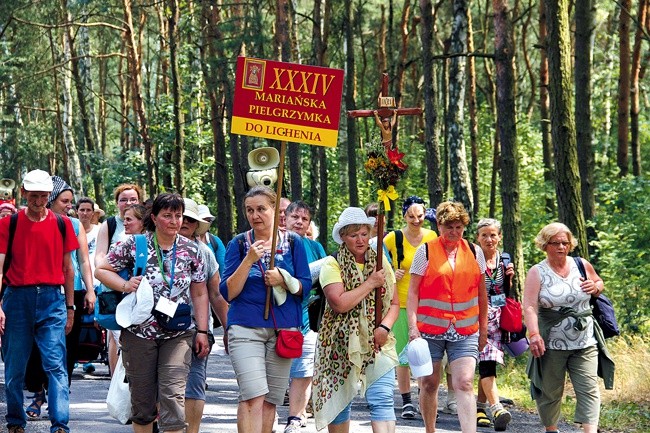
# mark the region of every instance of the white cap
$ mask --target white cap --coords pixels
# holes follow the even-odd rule
[[[409,364],[412,374],[415,378],[431,375],[433,372],[433,367],[428,342],[422,338],[417,338],[408,343],[407,354]]]
[[[342,228],[348,225],[357,224],[374,226],[375,221],[375,217],[368,217],[365,213],[363,209],[356,207],[349,207],[344,209],[335,225],[334,225],[332,233],[333,240],[339,244],[344,243],[339,233]]]
[[[37,169],[31,171],[26,174],[23,180],[23,188],[27,191],[52,192],[54,188],[52,178],[48,172],[42,170]]]

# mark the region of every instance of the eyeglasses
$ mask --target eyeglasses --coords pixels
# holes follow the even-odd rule
[[[123,198],[118,200],[118,203],[138,203],[139,201],[139,199],[137,198]]]
[[[553,241],[555,242],[548,242],[548,246],[549,245],[556,247],[559,246],[568,247],[572,244],[571,243],[567,241],[561,241],[563,242],[557,241]]]

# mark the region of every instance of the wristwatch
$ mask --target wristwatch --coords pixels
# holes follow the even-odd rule
[[[77,311],[76,310],[76,305],[66,305],[66,309],[69,310]]]

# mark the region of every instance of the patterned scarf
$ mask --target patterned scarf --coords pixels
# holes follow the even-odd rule
[[[313,394],[315,411],[322,412],[324,422],[329,423],[351,400],[357,392],[357,384],[359,380],[365,380],[366,367],[375,362],[374,343],[375,292],[371,291],[361,302],[348,312],[338,315],[327,305],[319,332]],[[370,247],[365,254],[365,263],[363,271],[359,270],[353,254],[343,244],[339,247],[337,259],[341,272],[342,280],[346,291],[353,290],[366,281],[375,268],[378,254]],[[394,289],[392,285],[385,284],[383,290],[382,317],[388,312],[393,295]]]

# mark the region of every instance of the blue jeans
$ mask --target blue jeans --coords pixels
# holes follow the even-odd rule
[[[372,422],[391,421],[396,421],[394,406],[395,369],[391,369],[385,374],[370,385],[367,389],[365,394],[366,400],[370,410],[370,418]],[[347,407],[343,409],[330,424],[336,425],[344,423],[350,420],[350,415],[352,402],[350,402]]]
[[[5,365],[5,379],[7,410],[6,420],[8,425],[26,426],[26,415],[23,405],[23,387],[27,363],[34,340],[41,353],[44,370],[49,382],[48,393],[48,409],[52,433],[61,427],[68,433],[69,411],[69,398],[68,375],[66,369],[65,326],[67,318],[65,298],[59,286],[43,286],[7,287],[3,299],[3,308],[6,318],[2,347]]]

